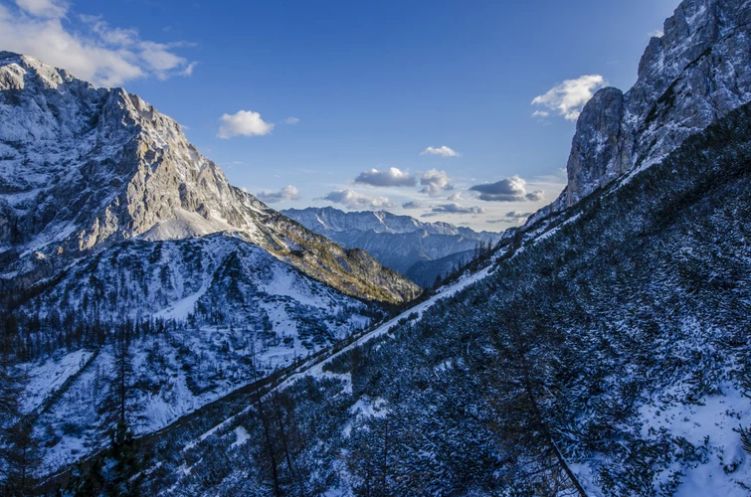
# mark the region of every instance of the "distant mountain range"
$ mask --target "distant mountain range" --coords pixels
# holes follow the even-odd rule
[[[289,209],[281,212],[312,231],[322,235],[348,248],[364,249],[382,264],[404,275],[425,288],[432,286],[436,280],[470,261],[476,254],[479,247],[489,247],[500,241],[500,233],[478,232],[466,227],[457,227],[444,222],[429,223],[421,222],[409,216],[397,215],[384,211],[345,212],[331,207],[311,208],[302,209]]]

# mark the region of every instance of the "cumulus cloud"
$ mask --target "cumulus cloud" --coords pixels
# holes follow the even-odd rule
[[[223,114],[220,120],[221,124],[217,134],[218,138],[227,139],[237,136],[261,136],[269,134],[272,130],[274,125],[263,120],[260,113],[250,110],[241,110],[233,114]]]
[[[6,7],[0,4],[0,45],[2,49],[30,55],[45,63],[66,69],[76,76],[104,86],[117,86],[131,80],[150,76],[162,79],[175,75],[189,75],[196,65],[174,51],[186,44],[179,43],[162,43],[142,39],[137,30],[113,27],[97,16],[71,16],[68,12],[68,3],[54,0],[16,0],[16,7]]]
[[[408,201],[402,204],[402,208],[407,209],[419,209],[423,207],[424,206],[420,203],[416,201]]]
[[[452,190],[453,186],[450,184],[448,176],[446,172],[440,170],[432,169],[422,174],[420,181],[420,185],[423,187],[421,191],[432,195],[436,195],[448,190]]]
[[[432,207],[431,212],[423,215],[424,217],[441,214],[480,214],[484,212],[484,209],[475,206],[467,207],[460,206],[459,204],[453,203],[446,203],[448,204],[443,204]]]
[[[527,192],[525,180],[518,176],[513,176],[494,183],[475,185],[469,189],[479,193],[479,199],[486,201],[510,202],[529,201],[537,201],[542,200],[544,196],[544,192],[540,190],[531,192]]]
[[[395,167],[381,170],[373,168],[358,175],[354,182],[379,187],[393,187],[416,186],[416,180],[412,175]]]
[[[284,200],[296,200],[300,198],[299,189],[292,185],[288,185],[277,191],[264,191],[257,193],[257,197],[265,203],[275,203]]]
[[[429,146],[424,149],[421,153],[421,155],[427,155],[445,157],[457,157],[459,154],[453,149],[447,146],[443,145],[438,147]]]
[[[545,93],[534,98],[531,104],[543,108],[532,113],[537,117],[547,117],[552,111],[568,120],[575,121],[579,116],[585,104],[591,99],[595,92],[606,84],[603,76],[595,74],[581,76],[575,79],[566,80],[550,89]]]
[[[301,119],[297,117],[291,116],[284,119],[284,123],[288,125],[295,125],[300,123]]]
[[[347,189],[331,192],[323,198],[333,203],[337,203],[353,209],[357,208],[376,209],[391,207],[394,206],[387,197],[377,196],[373,197],[362,194],[352,190]]]

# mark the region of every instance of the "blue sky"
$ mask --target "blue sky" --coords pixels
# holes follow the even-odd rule
[[[555,198],[563,185],[562,172],[575,126],[573,118],[586,97],[603,84],[627,88],[635,81],[638,60],[649,39],[678,5],[678,0],[583,1],[569,2],[546,0],[510,1],[201,1],[141,0],[103,1],[4,0],[0,14],[0,48],[25,52],[101,84],[126,86],[184,125],[190,140],[223,168],[233,183],[261,195],[276,208],[332,205],[350,210],[386,206],[390,211],[499,231]]]

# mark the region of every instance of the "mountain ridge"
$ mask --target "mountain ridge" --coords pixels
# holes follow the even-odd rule
[[[119,89],[99,89],[24,55],[0,53],[0,116],[6,124],[0,132],[0,170],[3,183],[0,193],[0,246],[8,274],[17,280],[36,271],[48,276],[71,260],[96,248],[139,236],[154,240],[198,236],[219,232],[235,232],[307,274],[352,296],[398,304],[418,296],[418,288],[396,274],[382,269],[367,254],[344,250],[271,209],[251,195],[231,185],[218,166],[200,154],[185,138],[178,124],[136,96]]]
[[[318,208],[311,207],[304,209],[288,209],[281,212],[296,220],[309,229],[337,242],[346,247],[364,249],[386,266],[406,276],[425,288],[431,287],[436,281],[469,262],[481,251],[491,247],[501,239],[501,233],[478,232],[466,227],[458,227],[445,222],[425,223],[406,215],[396,215],[383,210],[373,211],[346,212],[330,207]]]

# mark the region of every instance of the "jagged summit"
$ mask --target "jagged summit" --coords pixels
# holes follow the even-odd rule
[[[49,88],[54,89],[66,82],[75,81],[74,78],[62,69],[47,66],[31,56],[0,50],[0,90],[23,90],[27,83],[26,80],[27,76]],[[88,83],[80,82],[81,84],[91,86]]]
[[[3,52],[0,56],[0,176],[0,254],[6,278],[33,280],[47,275],[87,252],[138,236],[151,240],[179,239],[219,232],[231,233],[257,245],[313,277],[355,297],[399,303],[410,299],[420,293],[416,286],[392,272],[383,269],[367,254],[347,251],[304,228],[271,209],[251,195],[231,185],[219,167],[190,144],[178,124],[135,95],[120,89],[100,89],[26,56]]]
[[[751,99],[751,38],[748,33],[751,20],[751,3],[743,0],[686,0],[678,6],[673,16],[666,20],[662,36],[652,38],[640,61],[637,83],[626,93],[614,88],[601,89],[585,107],[579,119],[568,163],[568,186],[552,208],[556,211],[574,204],[597,188],[634,169],[646,167],[658,161],[680,145],[687,138]]]
[[[304,209],[288,209],[283,212],[308,227],[315,224],[328,231],[372,231],[376,233],[390,233],[394,234],[409,233],[422,230],[430,234],[453,235],[471,235],[477,233],[469,228],[456,226],[443,222],[426,223],[405,215],[397,215],[384,210],[347,212],[331,207],[309,207]]]

